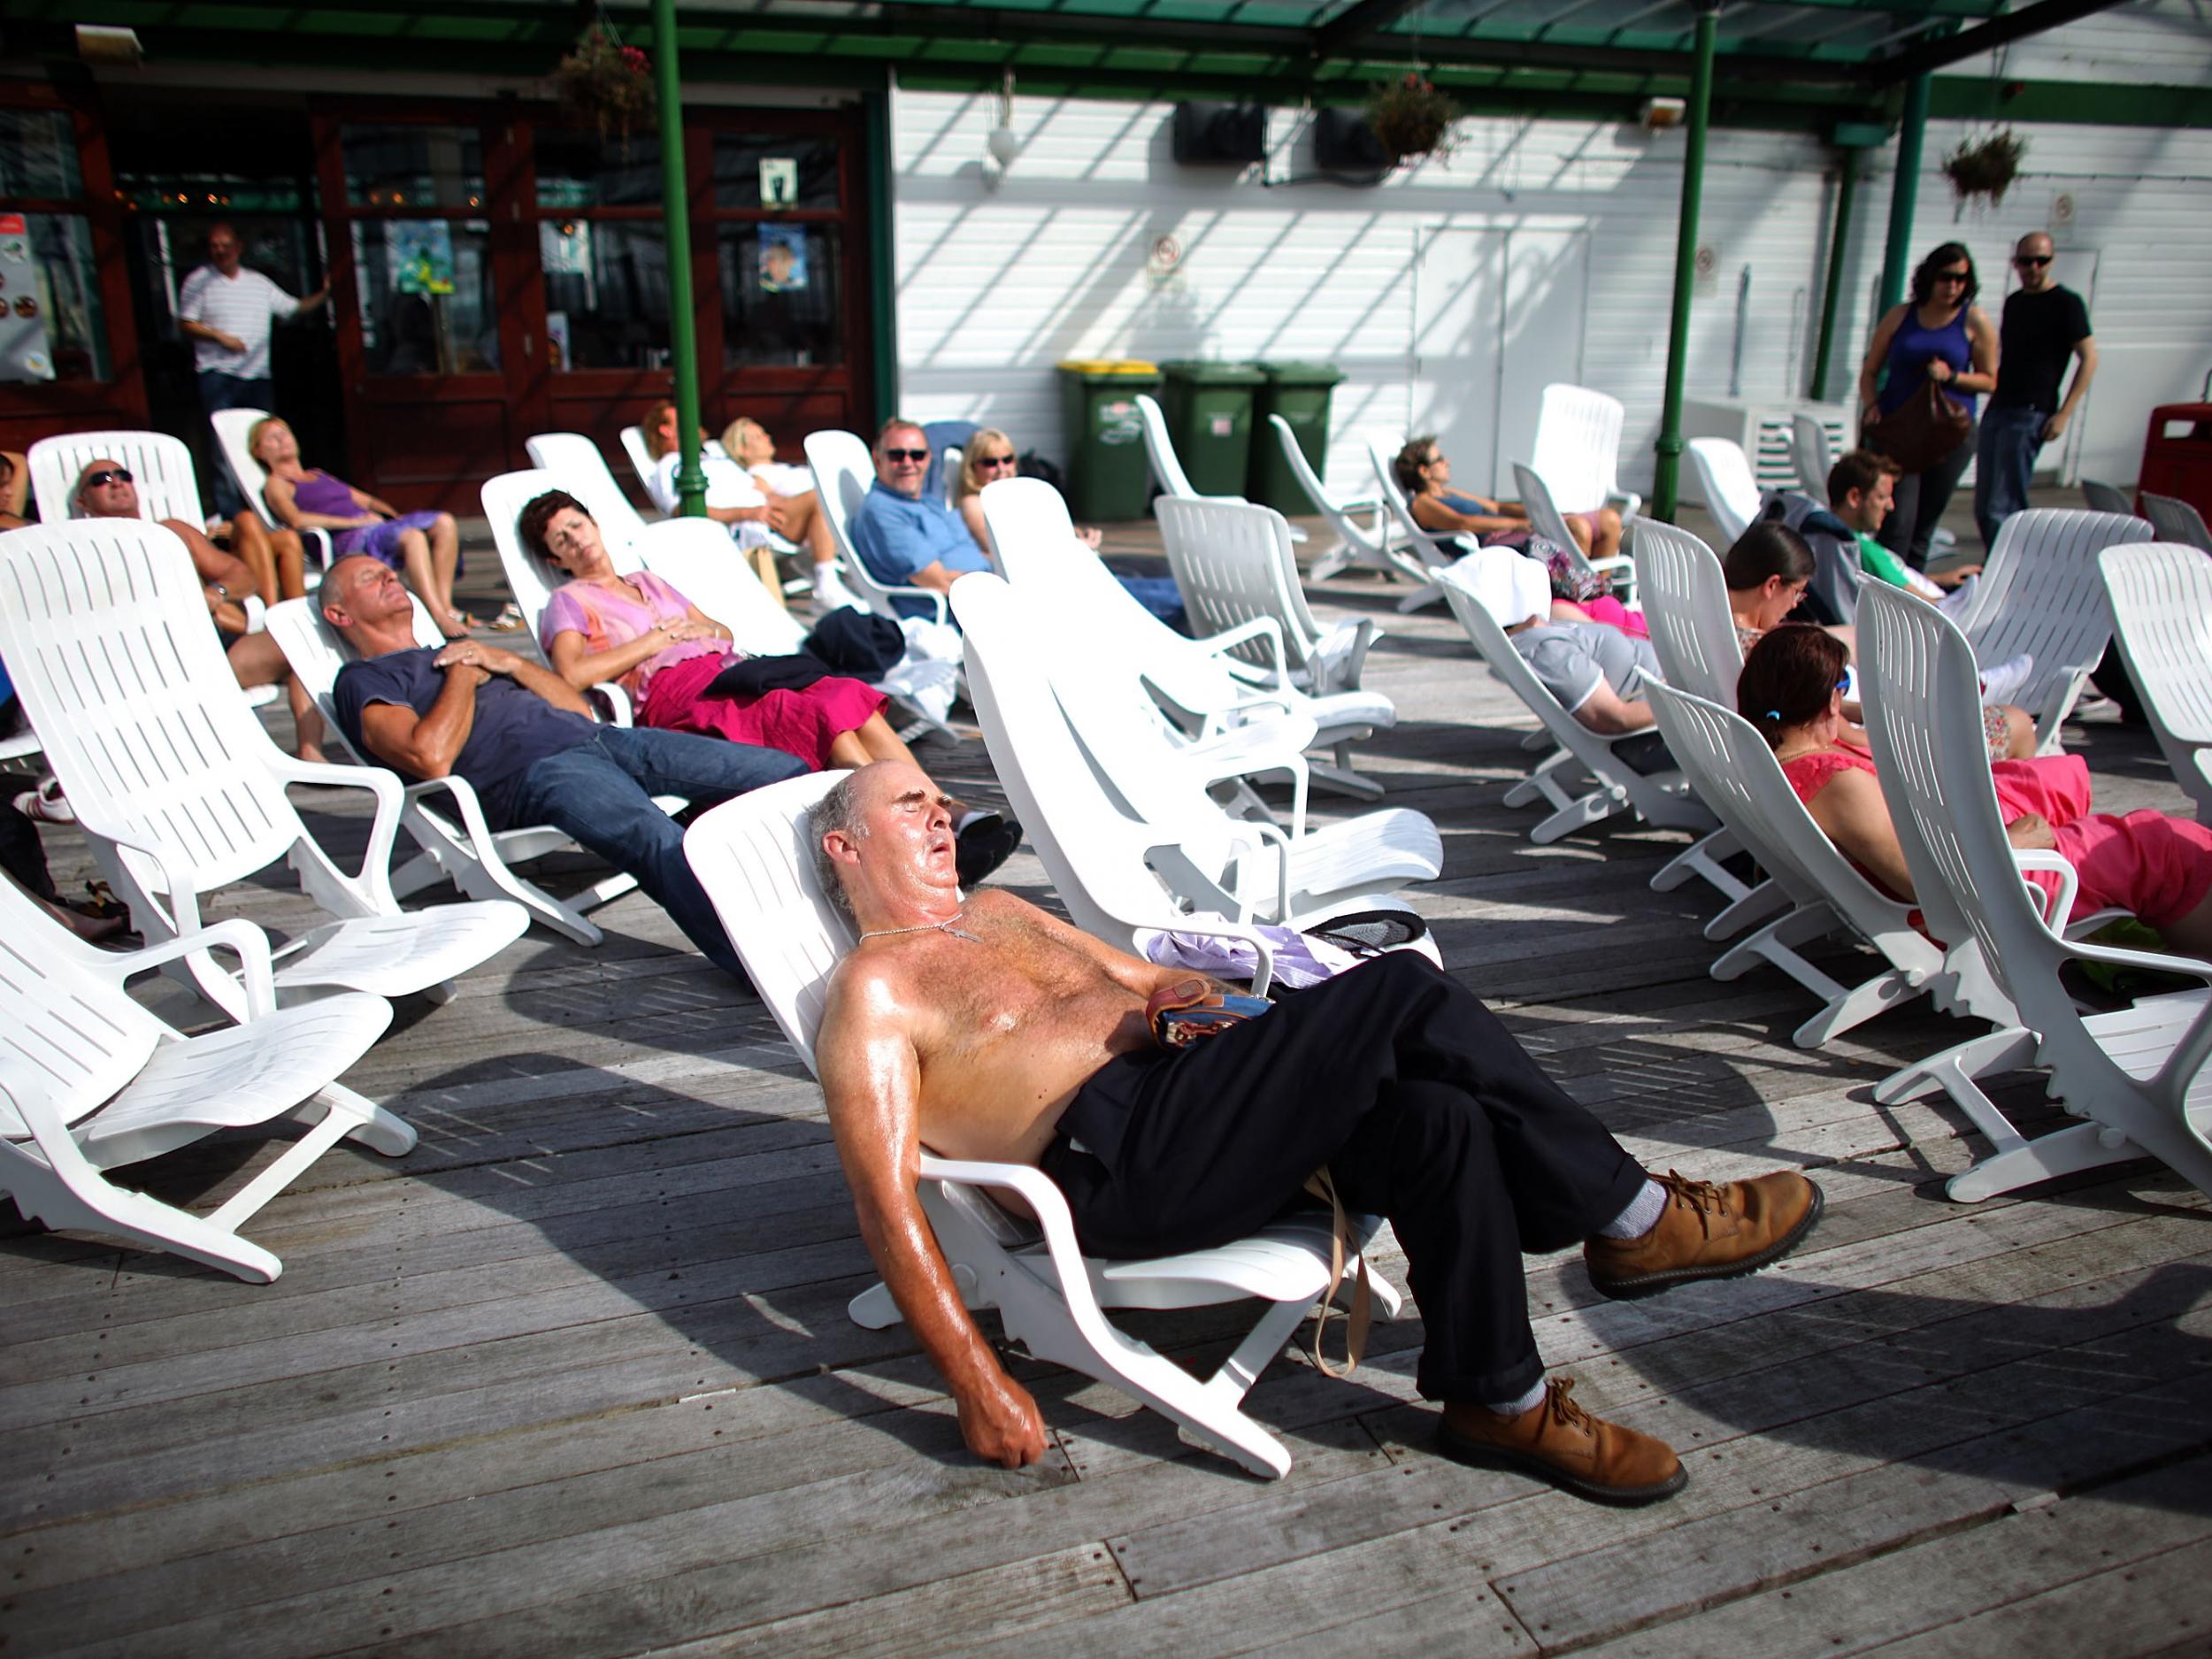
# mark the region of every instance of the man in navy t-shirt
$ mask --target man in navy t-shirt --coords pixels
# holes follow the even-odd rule
[[[603,726],[592,719],[582,695],[557,675],[506,650],[464,638],[434,648],[414,645],[411,600],[395,571],[373,557],[354,555],[334,565],[320,590],[323,616],[361,656],[341,670],[333,690],[337,718],[349,743],[411,781],[458,775],[475,789],[492,829],[538,824],[552,825],[636,879],[710,959],[733,974],[743,972],[710,902],[683,856],[681,829],[654,802],[655,794],[677,795],[704,806],[807,771],[803,761],[779,751],[687,733]]]
[[[2004,518],[2025,508],[2032,473],[2041,446],[2062,436],[2094,376],[2098,359],[2085,304],[2078,295],[2051,280],[2054,242],[2040,231],[2020,239],[2013,260],[2022,286],[2006,300],[2002,314],[1997,382],[1981,420],[1978,447],[1975,517],[1986,548],[1993,548]],[[2070,358],[2080,365],[2062,400],[2059,393]]]
[[[850,534],[856,552],[878,582],[887,586],[912,586],[942,593],[961,575],[992,568],[958,513],[926,488],[933,449],[921,426],[896,418],[882,427],[873,451],[878,478],[853,519]],[[898,597],[894,603],[902,616],[932,616],[934,609],[920,599]]]

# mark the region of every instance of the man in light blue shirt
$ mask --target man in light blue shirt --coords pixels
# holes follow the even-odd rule
[[[945,593],[960,575],[992,568],[959,515],[926,488],[932,451],[923,428],[910,421],[895,418],[883,426],[873,450],[878,479],[851,523],[853,547],[876,580],[886,586],[911,586]],[[920,600],[900,596],[894,602],[902,616],[930,616],[933,610]]]

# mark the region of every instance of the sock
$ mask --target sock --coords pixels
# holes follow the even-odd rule
[[[1483,1409],[1502,1417],[1514,1417],[1524,1414],[1539,1404],[1545,1395],[1548,1387],[1545,1380],[1540,1375],[1533,1386],[1523,1395],[1515,1400],[1501,1403],[1483,1402]]]
[[[1638,1194],[1615,1220],[1600,1229],[1601,1236],[1624,1240],[1638,1239],[1650,1232],[1663,1213],[1667,1201],[1667,1189],[1647,1178]]]

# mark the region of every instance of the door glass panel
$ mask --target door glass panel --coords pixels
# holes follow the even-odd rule
[[[24,383],[68,380],[105,380],[111,377],[104,320],[87,220],[81,216],[0,213],[0,381]]]
[[[350,227],[367,370],[372,374],[416,374],[495,372],[498,368],[497,319],[489,273],[488,220],[357,219]]]
[[[64,111],[0,107],[0,196],[73,199],[83,193],[71,118]]]
[[[666,257],[664,230],[659,224],[580,220],[547,220],[540,224],[540,255],[545,288],[548,334],[556,368],[663,369],[670,364]]]
[[[838,280],[840,263],[838,233],[827,226],[766,223],[722,227],[718,236],[718,268],[725,329],[725,365],[834,365],[845,357]]]
[[[659,206],[664,199],[658,134],[634,132],[626,139],[617,134],[603,138],[588,130],[539,127],[534,137],[538,204],[557,211],[609,206]]]
[[[718,209],[740,210],[818,209],[835,211],[839,206],[838,142],[834,138],[717,133],[713,142],[714,205]]]
[[[400,124],[348,124],[341,128],[348,202],[352,205],[481,207],[485,188],[480,132],[473,127]]]

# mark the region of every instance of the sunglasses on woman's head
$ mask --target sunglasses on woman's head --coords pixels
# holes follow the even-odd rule
[[[83,480],[82,488],[101,488],[113,483],[131,483],[134,481],[134,475],[128,469],[116,468],[98,471],[87,475]]]
[[[2053,256],[2046,255],[2042,256],[2016,255],[2013,262],[2017,265],[2040,267],[2049,265],[2053,260]]]
[[[905,462],[926,463],[929,458],[931,452],[927,448],[910,449],[887,448],[882,451],[887,460],[893,462]]]

